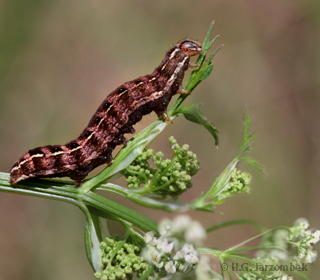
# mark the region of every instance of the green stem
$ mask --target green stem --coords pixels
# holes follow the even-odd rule
[[[140,172],[134,171],[129,168],[126,168],[126,171],[132,175],[138,175],[138,176],[143,178],[144,180],[144,184],[147,184],[149,180],[149,178],[147,176]]]
[[[167,174],[168,170],[172,168],[172,167],[176,162],[177,161],[173,159],[169,165],[164,169],[162,170],[160,174],[159,173],[161,169],[160,170],[159,166],[153,178],[150,183],[146,184],[141,188],[137,190],[134,191],[134,193],[139,194],[143,194],[156,192],[156,191],[161,189],[165,187],[168,182],[165,183],[161,186],[159,186],[156,188],[153,187],[156,186],[161,179],[164,174]]]
[[[96,188],[95,190],[101,190],[106,191],[120,195],[124,197],[127,197],[132,191],[131,189],[125,188],[121,186],[115,184],[109,183],[105,184],[103,184]]]
[[[276,227],[275,227],[269,230],[263,232],[244,241],[238,244],[237,245],[226,250],[225,251],[225,252],[229,252],[235,250],[235,249],[240,247],[245,244],[252,241],[253,240],[261,237],[262,236],[267,234],[277,229],[281,229],[280,228],[288,230],[291,228],[284,226],[278,226]]]
[[[200,254],[207,254],[212,255],[218,258],[220,257],[223,252],[219,250],[217,250],[210,248],[197,248],[197,252]]]
[[[250,219],[234,219],[236,220],[232,220],[225,222],[224,222],[210,226],[207,228],[206,229],[207,232],[212,232],[212,231],[220,229],[226,227],[236,225],[248,224],[253,226],[257,228],[259,231],[263,232],[263,228],[261,225],[254,221]]]
[[[140,276],[138,280],[143,280],[148,279],[148,278],[151,274],[153,271],[153,267],[154,266],[150,265],[147,271],[145,271],[141,277]]]
[[[286,252],[287,252],[286,250],[280,247],[276,246],[253,246],[251,247],[247,247],[235,250],[232,251],[232,254],[240,252],[255,250],[260,249],[275,249],[280,250]]]
[[[156,192],[169,186],[176,180],[172,179],[163,184],[157,187],[155,187],[151,190],[156,193]]]
[[[15,187],[10,187],[9,178],[6,173],[0,173],[0,191],[34,196],[48,198],[66,202],[68,202],[81,208],[81,201],[86,207],[90,207],[107,212],[113,219],[117,220],[118,217],[131,223],[145,231],[157,231],[157,223],[141,214],[126,207],[110,200],[91,191],[84,193],[78,189],[71,186],[66,186],[66,185],[57,187],[53,186],[48,188],[44,188],[47,182],[43,181],[43,184],[28,182],[22,182]],[[37,187],[38,184],[42,187]],[[6,184],[9,186],[3,186]]]
[[[173,212],[185,211],[186,210],[188,205],[184,203],[173,203],[169,201],[163,201],[163,199],[159,196],[157,200],[157,196],[153,198],[143,195],[134,192],[138,191],[136,190],[128,189],[114,184],[108,183],[109,184],[102,185],[96,188],[96,190],[100,190],[112,192],[127,198],[128,199],[136,203],[145,207],[162,210],[165,211],[172,213]]]

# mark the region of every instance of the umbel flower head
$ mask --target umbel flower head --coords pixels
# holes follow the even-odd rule
[[[195,268],[195,267],[199,262],[199,255],[193,244],[198,243],[206,237],[205,231],[199,223],[191,220],[189,216],[183,215],[177,217],[172,221],[166,219],[160,222],[159,227],[159,231],[161,235],[159,238],[155,237],[153,233],[149,232],[145,234],[144,238],[147,245],[142,254],[146,261],[154,265],[156,274],[161,277],[171,275],[178,272],[185,273]],[[186,243],[186,238],[189,238],[190,243]]]
[[[317,257],[317,252],[313,250],[313,245],[320,241],[320,230],[312,231],[308,230],[309,224],[307,220],[303,218],[299,218],[289,230],[279,229],[274,232],[266,237],[263,242],[263,246],[273,246],[282,250],[274,249],[270,250],[259,251],[259,257],[273,256],[283,260],[292,261],[297,264],[306,263],[311,263],[315,261]]]
[[[320,239],[320,229],[313,232],[310,230],[308,230],[309,224],[307,220],[302,218],[297,220],[292,228],[290,228],[290,233],[286,241],[294,248],[296,248],[300,262],[311,263],[315,261],[317,257],[317,252],[313,250],[313,245],[311,244],[316,244]]]
[[[254,259],[254,269],[261,268],[259,271],[266,279],[278,279],[282,280],[284,279],[289,280],[294,279],[287,275],[284,269],[271,272],[263,269],[267,265],[272,265],[275,267],[289,267],[290,265],[301,269],[302,268],[307,266],[305,265],[316,261],[317,253],[313,249],[313,244],[316,244],[320,239],[320,231],[318,230],[312,232],[308,230],[309,224],[306,219],[298,219],[291,228],[280,228],[265,236],[260,247],[271,248],[273,249],[262,249],[257,252],[258,257]],[[257,275],[249,272],[246,272],[241,275],[240,279],[260,279]]]
[[[173,274],[177,272],[184,272],[189,271],[194,268],[199,261],[199,257],[197,252],[193,245],[186,243],[181,249],[177,250],[174,243],[169,241],[165,238],[161,237],[158,238],[154,237],[152,232],[148,232],[145,236],[145,240],[147,245],[142,254],[143,258],[148,262],[154,265],[156,274],[162,277]]]
[[[163,219],[159,224],[159,231],[160,235],[168,238],[170,237],[175,238],[176,242],[185,242],[196,245],[200,245],[207,235],[205,230],[199,222],[191,219],[188,215],[178,215],[173,220],[167,219]]]

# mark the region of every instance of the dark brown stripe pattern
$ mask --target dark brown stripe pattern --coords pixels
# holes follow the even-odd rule
[[[109,94],[99,107],[89,122],[88,126],[85,128],[78,138],[64,145],[48,145],[30,150],[21,156],[19,160],[15,162],[11,170],[10,184],[16,184],[22,180],[37,177],[69,177],[75,181],[76,186],[80,186],[83,180],[91,170],[105,163],[109,165],[113,163],[112,152],[117,145],[126,144],[127,140],[124,136],[125,133],[134,133],[133,125],[140,121],[143,116],[153,111],[160,117],[170,121],[166,114],[167,107],[173,95],[177,94],[178,92],[187,93],[181,86],[185,71],[192,66],[189,60],[190,57],[198,54],[202,52],[201,44],[195,41],[186,39],[180,41],[166,53],[165,57],[160,65],[156,68],[152,74],[140,77],[134,80],[127,82],[119,87]]]

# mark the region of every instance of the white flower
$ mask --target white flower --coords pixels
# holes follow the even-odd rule
[[[289,256],[287,252],[281,251],[277,249],[272,249],[270,252],[270,256],[276,257],[277,259],[281,260],[285,261],[283,260],[288,260]]]
[[[300,246],[298,249],[298,256],[300,259],[304,258],[307,252],[307,249],[304,247]]]
[[[161,259],[162,255],[160,252],[154,249],[154,251],[153,249],[150,253],[151,258],[154,263],[159,263]]]
[[[169,243],[166,241],[162,243],[162,247],[161,248],[162,252],[167,253],[168,253],[172,252],[174,244],[173,242],[171,243]]]
[[[162,268],[164,263],[163,262],[163,261],[160,263],[153,262],[154,265],[158,268]]]
[[[282,280],[293,280],[293,277],[287,275],[283,275],[281,279]]]
[[[189,253],[191,254],[187,254],[185,257],[185,261],[188,263],[193,264],[197,264],[199,261],[199,259],[196,253]]]
[[[317,257],[317,252],[313,251],[310,250],[309,252],[308,250],[305,260],[307,263],[311,263],[315,261]]]
[[[183,232],[189,227],[191,222],[192,222],[191,218],[187,215],[179,215],[174,218],[172,225],[172,232],[175,233],[179,233]]]
[[[310,239],[308,243],[311,244],[311,243],[316,244],[318,241],[319,243],[320,237],[320,230],[317,230],[311,235],[312,237],[311,241]]]
[[[144,239],[147,244],[151,242],[153,240],[154,236],[152,232],[150,231],[151,232],[147,232],[144,237]]]
[[[170,236],[171,234],[171,230],[172,224],[171,220],[170,220],[166,218],[162,220],[161,220],[158,226],[158,229],[161,236]]]
[[[301,218],[297,219],[294,223],[296,226],[296,224],[300,224],[301,227],[305,229],[307,229],[309,227],[309,223],[307,219],[303,218]]]
[[[150,245],[156,247],[158,240],[155,236],[148,245]]]
[[[174,260],[183,259],[184,258],[186,253],[185,252],[182,248],[181,250],[177,251],[173,258]]]
[[[162,236],[158,238],[156,244],[156,248],[159,250],[163,249],[162,248],[163,241],[164,242],[168,240],[164,239]]]
[[[189,267],[186,265],[181,263],[179,266],[179,270],[183,272],[185,272]]]
[[[210,262],[209,258],[205,256],[201,256],[199,263],[196,267],[195,271],[197,278],[195,279],[201,280],[205,280],[212,279],[210,273],[211,268],[210,266]]]
[[[185,233],[185,240],[190,243],[197,244],[201,243],[206,237],[207,235],[205,230],[202,226],[198,221],[193,221],[189,227],[187,229]]]
[[[184,244],[184,245],[182,249],[184,250],[186,254],[189,253],[195,253],[197,252],[192,244],[187,244],[188,243]]]
[[[153,251],[157,250],[153,247],[147,246],[143,249],[142,253],[142,257],[148,262],[151,263],[152,261],[152,255]]]
[[[174,262],[170,261],[165,264],[165,269],[168,273],[173,274],[176,272],[176,268],[173,263]]]

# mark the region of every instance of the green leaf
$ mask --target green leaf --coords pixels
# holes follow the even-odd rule
[[[179,200],[173,200],[168,198],[165,200],[158,200],[154,198],[148,196],[131,193],[128,193],[127,198],[131,200],[136,203],[145,207],[161,210],[173,213],[175,212],[184,211],[187,209],[188,204],[185,203]]]
[[[216,53],[218,52],[221,47],[221,46],[217,48],[205,63],[204,63],[207,53],[212,45],[219,36],[219,35],[214,38],[214,39],[210,41],[210,38],[214,22],[212,22],[210,26],[204,41],[202,45],[202,52],[198,57],[196,64],[201,65],[201,67],[195,67],[192,72],[189,79],[186,84],[185,89],[191,92],[193,91],[196,86],[210,75],[213,69],[213,65],[211,61]],[[183,94],[181,94],[169,112],[169,115],[175,111],[182,103],[187,97],[189,95]]]
[[[209,51],[208,50],[212,44],[214,42],[210,43],[210,39],[212,31],[214,25],[214,21],[212,21],[208,30],[206,36],[204,40],[203,45],[202,45],[205,50],[205,51]]]
[[[219,142],[218,137],[218,131],[213,123],[208,121],[206,117],[205,117],[198,108],[202,105],[200,104],[190,104],[192,105],[187,105],[179,108],[174,111],[174,114],[183,114],[186,119],[190,121],[204,126],[210,133],[214,138],[215,140],[215,145],[217,146]]]
[[[239,157],[239,160],[243,161],[249,164],[255,168],[260,172],[264,174],[265,174],[263,166],[258,163],[253,159],[248,157]]]
[[[217,196],[227,188],[231,177],[232,173],[236,167],[239,161],[243,161],[248,163],[256,168],[263,173],[263,168],[254,160],[248,157],[241,157],[242,153],[250,150],[249,143],[253,140],[255,136],[255,132],[249,135],[249,129],[252,118],[249,118],[246,109],[244,121],[245,125],[243,138],[240,149],[235,157],[224,170],[221,174],[213,179],[211,186],[208,191],[198,198],[193,202],[191,204],[194,209],[199,209],[203,208],[206,212],[209,205],[213,207],[215,205],[224,202],[222,201],[218,201]]]
[[[248,113],[246,109],[245,111],[244,118],[245,129],[244,130],[243,139],[241,145],[241,146],[238,152],[238,156],[242,153],[250,150],[249,144],[253,141],[255,137],[256,131],[249,135],[249,128],[252,120],[252,116],[251,118],[248,117]]]
[[[211,62],[208,67],[203,73],[200,79],[199,78],[199,83],[206,79],[211,73],[213,69],[213,65]]]
[[[260,231],[263,232],[263,227],[258,223],[253,220],[249,219],[233,219],[235,220],[231,220],[224,222],[218,223],[208,227],[206,229],[207,232],[211,232],[228,226],[240,225],[247,224],[251,225],[255,227]]]
[[[92,215],[86,215],[87,217],[86,225],[85,230],[85,246],[87,257],[91,265],[95,272],[100,272],[103,268],[101,252],[100,247],[100,243],[102,240],[99,219],[97,216],[90,214]]]
[[[203,51],[199,56],[196,63],[201,65],[205,59],[206,55],[208,51],[211,47],[212,45],[219,36],[219,34],[210,41],[210,39],[214,23],[214,21],[213,21],[210,26],[207,33],[203,43],[202,45],[202,49]],[[212,57],[211,59],[208,59],[211,61]]]

